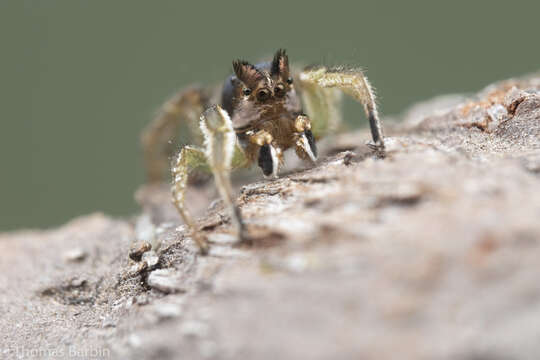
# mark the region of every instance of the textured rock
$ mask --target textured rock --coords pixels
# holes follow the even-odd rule
[[[154,271],[153,271],[148,275],[147,282],[148,286],[152,288],[156,289],[165,293],[170,293],[181,292],[185,291],[184,283],[183,278],[183,274],[170,269],[159,269]]]
[[[149,359],[153,358],[270,359],[281,358],[338,359],[536,359],[540,351],[540,287],[537,282],[540,253],[540,76],[532,76],[491,85],[473,97],[448,96],[413,106],[398,124],[387,126],[389,154],[383,159],[375,158],[366,147],[356,147],[369,137],[365,131],[337,136],[335,145],[326,144],[327,155],[316,168],[291,173],[277,180],[248,183],[241,187],[238,201],[254,240],[251,246],[236,247],[231,240],[228,218],[218,200],[198,220],[212,242],[210,256],[200,257],[161,187],[145,187],[137,195],[145,210],[134,224],[97,215],[78,219],[55,231],[0,234],[0,313],[0,357],[15,358],[22,349],[97,349],[109,358]],[[207,186],[189,195],[201,210],[215,192]],[[62,261],[61,253],[83,247],[87,256],[80,262]],[[152,251],[135,252],[130,261],[130,249],[143,240],[152,244]]]
[[[64,252],[63,257],[66,262],[79,262],[84,261],[88,254],[82,249],[80,248],[75,248]]]

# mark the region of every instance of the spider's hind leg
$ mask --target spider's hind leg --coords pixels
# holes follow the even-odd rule
[[[370,146],[379,150],[384,150],[384,136],[381,122],[378,115],[375,94],[368,80],[360,70],[347,70],[339,68],[333,68],[319,67],[305,70],[300,74],[300,79],[303,89],[306,93],[305,97],[310,98],[310,93],[314,93],[321,88],[336,88],[341,90],[363,104],[370,126],[373,142]]]
[[[207,106],[209,99],[209,92],[201,88],[193,87],[179,92],[163,104],[154,119],[146,126],[141,135],[141,142],[148,183],[162,182],[170,163],[169,159],[173,154],[177,146],[177,138],[181,135],[184,141],[190,140],[189,143],[202,144],[202,137],[198,129],[198,124],[199,116]]]

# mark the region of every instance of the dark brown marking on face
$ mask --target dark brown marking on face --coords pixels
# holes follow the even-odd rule
[[[235,60],[233,63],[233,69],[236,76],[248,89],[252,90],[265,78],[263,73],[253,65],[245,61],[239,60]]]

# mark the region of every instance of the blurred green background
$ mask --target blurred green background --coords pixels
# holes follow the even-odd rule
[[[138,140],[140,131],[160,104],[174,91],[193,82],[211,84],[222,79],[229,73],[231,60],[240,57],[256,61],[280,47],[288,48],[291,60],[304,63],[357,64],[366,68],[370,79],[379,92],[382,114],[396,114],[412,103],[438,94],[475,91],[496,80],[536,71],[540,68],[539,24],[540,2],[496,1],[325,1],[214,1],[153,1],[1,0],[0,5],[1,60],[0,65],[0,141],[1,145],[0,230],[28,227],[47,227],[60,224],[75,216],[99,210],[115,215],[127,215],[137,210],[132,193],[144,181]]]

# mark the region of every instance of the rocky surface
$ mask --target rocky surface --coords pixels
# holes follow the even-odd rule
[[[242,186],[238,200],[253,238],[252,245],[235,246],[221,202],[213,202],[199,222],[213,244],[209,256],[201,257],[160,189],[144,188],[137,194],[146,211],[130,220],[120,220],[97,214],[79,218],[58,229],[47,231],[24,231],[0,234],[0,358],[228,359],[536,359],[540,353],[540,283],[538,279],[540,246],[540,75],[493,84],[473,97],[456,96],[444,97],[414,106],[394,126],[387,126],[389,154],[382,160],[360,145],[369,137],[365,131],[342,135],[317,167],[292,173],[274,181],[260,181]],[[212,190],[204,188],[190,195],[200,210]]]

